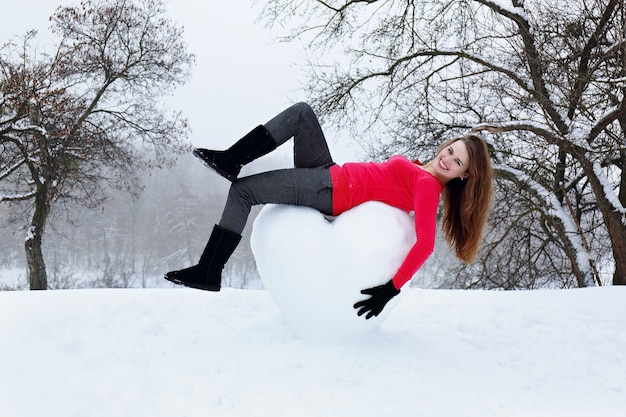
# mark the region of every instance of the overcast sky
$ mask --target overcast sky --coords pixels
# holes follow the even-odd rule
[[[181,110],[189,120],[193,130],[190,139],[194,146],[223,148],[258,124],[266,121],[288,105],[306,98],[300,88],[304,81],[302,68],[303,54],[300,45],[280,43],[275,40],[280,32],[268,30],[262,23],[255,22],[260,12],[259,5],[253,5],[251,0],[206,1],[188,0],[170,0],[168,7],[173,20],[183,26],[189,49],[197,58],[191,81],[177,92],[169,101],[171,109]],[[78,4],[78,0],[25,0],[13,3],[12,16],[0,26],[0,41],[4,42],[16,36],[22,36],[30,29],[40,30],[40,41],[50,40],[48,19],[59,5]],[[328,133],[328,137],[334,158],[338,163],[355,158],[349,144],[343,143],[334,135]]]

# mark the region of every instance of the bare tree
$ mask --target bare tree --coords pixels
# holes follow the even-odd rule
[[[358,135],[389,133],[390,139],[382,141],[376,149],[378,155],[401,151],[421,156],[431,155],[440,138],[473,130],[486,132],[492,150],[500,191],[495,210],[506,210],[507,216],[495,212],[480,272],[475,265],[467,269],[469,285],[534,286],[556,278],[558,286],[601,284],[600,270],[612,270],[612,284],[626,284],[626,104],[624,97],[626,82],[626,14],[623,0],[399,0],[345,0],[304,2],[293,0],[271,0],[264,6],[263,17],[272,24],[308,23],[294,27],[287,39],[304,39],[311,45],[309,94],[316,109],[337,123],[347,127],[359,120],[366,122],[355,130]]]
[[[53,204],[60,208],[77,204],[95,207],[103,202],[102,184],[133,191],[138,190],[137,171],[146,167],[165,164],[188,147],[184,140],[188,129],[186,121],[176,113],[169,115],[159,104],[159,98],[186,80],[195,57],[186,51],[181,29],[168,21],[162,0],[87,0],[74,7],[59,7],[51,18],[51,30],[61,39],[53,55],[37,52],[32,45],[36,32],[31,32],[25,36],[23,45],[7,44],[0,52],[0,138],[2,145],[0,156],[0,202],[29,201],[31,217],[25,245],[31,289],[47,289],[47,278],[42,250],[42,239]]]

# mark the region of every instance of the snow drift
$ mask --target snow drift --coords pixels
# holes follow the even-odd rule
[[[626,320],[623,313],[626,288],[608,287],[577,290],[513,292],[458,291],[405,289],[405,297],[378,330],[340,342],[307,342],[294,336],[266,291],[224,289],[220,294],[187,289],[113,290],[80,290],[0,293],[0,414],[4,417],[44,416],[49,417],[168,417],[330,416],[335,417],[414,416],[442,417],[529,416],[563,417],[582,416],[620,417],[626,408],[625,374]]]

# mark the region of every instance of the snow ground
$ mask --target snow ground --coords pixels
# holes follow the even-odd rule
[[[496,292],[404,289],[404,298],[380,328],[372,333],[341,342],[305,341],[294,336],[266,291],[224,289],[220,294],[186,289],[77,290],[0,293],[0,414],[5,417],[45,416],[49,417],[126,416],[357,416],[622,416],[626,407],[626,323],[624,304],[626,288],[607,287],[560,291]]]
[[[267,206],[255,220],[252,243],[261,276],[271,274],[267,291],[224,289],[220,293],[174,288],[0,292],[0,417],[92,417],[299,416],[331,417],[408,416],[450,417],[529,416],[623,416],[626,408],[626,318],[624,304],[626,288],[610,287],[558,291],[498,292],[403,289],[375,322],[355,332],[357,316],[351,306],[367,279],[386,280],[398,265],[382,265],[394,257],[385,253],[386,246],[400,247],[413,228],[405,213],[378,203],[366,203],[328,223],[319,213],[303,208]],[[346,287],[345,299],[338,287]]]

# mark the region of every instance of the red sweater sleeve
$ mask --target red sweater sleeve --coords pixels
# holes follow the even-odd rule
[[[409,251],[406,257],[393,278],[393,283],[397,290],[408,282],[424,263],[434,250],[436,233],[436,217],[439,200],[439,190],[434,187],[424,186],[414,192],[414,217],[416,238],[416,242]]]

